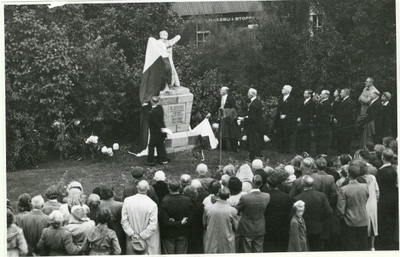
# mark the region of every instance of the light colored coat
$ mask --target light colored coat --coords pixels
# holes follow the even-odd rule
[[[11,226],[7,228],[7,257],[17,257],[21,254],[22,255],[26,255],[28,252],[28,248],[27,243],[24,237],[22,229],[21,229],[14,224],[11,225]]]
[[[367,213],[369,217],[370,221],[368,224],[368,232],[369,236],[373,235],[377,236],[378,234],[378,226],[377,203],[379,199],[379,187],[376,180],[375,176],[367,174],[363,176],[365,179],[367,183],[368,187],[369,195],[366,206],[367,210]]]
[[[229,205],[226,201],[221,200],[217,200],[215,204],[207,206],[204,211],[203,217],[204,233],[204,253],[210,254],[211,253],[235,253],[236,250],[235,245],[235,232],[238,225],[238,221],[237,210]]]
[[[296,215],[294,215],[291,220],[290,225],[289,238],[288,251],[291,252],[309,251],[308,241],[307,237],[306,226],[304,220],[300,220]]]
[[[132,246],[130,237],[138,233],[142,239],[147,243],[147,254],[152,255],[157,255],[161,254],[160,233],[158,221],[158,211],[156,203],[146,195],[140,193],[126,198],[122,208],[121,224],[127,236],[127,250],[126,254],[129,255],[135,254]]]

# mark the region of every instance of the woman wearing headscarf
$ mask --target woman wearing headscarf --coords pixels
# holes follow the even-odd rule
[[[82,253],[90,255],[119,255],[121,252],[121,250],[116,233],[111,229],[108,228],[107,224],[110,220],[112,216],[111,211],[107,208],[103,209],[100,209],[97,215],[97,219],[99,223],[86,238],[82,246]]]
[[[56,210],[49,215],[51,226],[43,230],[41,237],[37,245],[37,249],[41,255],[54,256],[77,255],[81,252],[80,247],[74,244],[72,239],[72,235],[63,225],[64,221],[64,217],[61,212]]]
[[[70,218],[66,227],[72,234],[74,244],[76,244],[80,246],[82,245],[85,239],[95,227],[95,222],[87,218],[85,211],[83,207],[79,205],[76,205],[71,208],[71,213]]]
[[[64,199],[66,203],[61,205],[59,210],[63,213],[64,217],[64,220],[67,224],[69,221],[71,212],[71,208],[76,205],[81,205],[84,209],[86,214],[90,212],[90,208],[85,204],[83,204],[84,195],[83,194],[83,189],[82,184],[76,181],[73,181],[68,185],[67,190],[68,196]]]
[[[7,257],[17,257],[20,255],[26,255],[28,252],[28,246],[22,230],[17,225],[13,224],[14,220],[14,216],[11,210],[7,210]]]

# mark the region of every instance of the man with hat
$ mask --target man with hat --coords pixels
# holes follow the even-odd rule
[[[121,200],[124,201],[126,197],[132,196],[138,193],[137,184],[138,186],[139,181],[143,180],[144,179],[144,175],[146,171],[143,167],[138,166],[134,166],[131,171],[131,175],[133,179],[133,180],[132,184],[126,187],[123,191],[122,198]],[[153,186],[149,185],[149,189],[147,190],[147,194],[157,205],[159,202],[159,200]]]
[[[125,199],[122,209],[121,223],[127,237],[126,255],[139,254],[157,255],[161,254],[160,232],[158,222],[158,211],[157,204],[147,196],[147,192],[149,189],[149,185],[147,181],[143,180],[138,183],[137,187],[138,193]]]
[[[165,174],[162,170],[158,170],[160,171],[155,172],[154,177],[153,179],[157,182],[153,184],[153,189],[154,187],[155,192],[160,203],[161,203],[163,198],[168,194],[169,194],[169,191],[167,183],[165,182],[166,178]]]
[[[169,160],[166,155],[165,144],[165,140],[166,134],[162,130],[166,128],[164,121],[164,112],[162,107],[159,103],[159,97],[154,95],[151,99],[151,105],[149,111],[149,120],[150,138],[148,146],[148,150],[147,163],[150,167],[155,165],[154,154],[154,148],[157,147],[157,162],[160,164],[168,164]]]

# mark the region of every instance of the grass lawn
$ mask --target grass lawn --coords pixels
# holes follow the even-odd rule
[[[39,194],[44,195],[45,190],[51,185],[60,183],[66,186],[70,182],[74,180],[81,182],[85,194],[89,195],[95,187],[105,183],[113,186],[117,195],[121,195],[124,187],[131,182],[130,167],[144,165],[145,157],[137,157],[127,153],[127,147],[121,146],[121,150],[115,152],[113,157],[108,160],[95,163],[91,161],[77,162],[69,160],[63,161],[49,161],[40,165],[34,169],[16,171],[7,173],[7,178],[6,182],[7,190],[7,197],[14,205],[21,193],[29,193],[32,197]],[[180,177],[180,175],[186,173],[194,176],[196,167],[200,162],[195,159],[190,151],[169,154],[171,161],[168,165],[158,165],[155,167],[149,167],[148,177],[152,177],[155,171],[162,170],[166,173],[167,178]],[[279,154],[269,149],[264,149],[263,154],[264,164],[274,166],[279,163],[289,161],[295,154],[285,155]],[[222,165],[243,163],[247,159],[248,151],[241,151],[237,153],[222,151]],[[219,162],[219,150],[213,150],[204,151],[205,161],[210,171],[214,171],[218,170]]]

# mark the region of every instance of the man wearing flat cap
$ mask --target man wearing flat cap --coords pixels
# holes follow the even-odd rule
[[[151,105],[149,111],[149,122],[150,138],[148,146],[148,152],[147,161],[148,165],[153,166],[155,165],[154,148],[157,148],[157,162],[160,164],[166,164],[170,161],[167,157],[165,147],[165,140],[166,134],[162,132],[162,129],[166,128],[164,121],[164,112],[162,107],[159,103],[159,97],[154,95],[151,99]]]
[[[132,196],[138,193],[138,192],[137,186],[139,182],[140,181],[144,179],[144,175],[146,171],[143,167],[137,166],[131,168],[131,175],[133,179],[132,184],[126,187],[123,192],[121,201],[122,200],[123,202],[127,197]],[[154,186],[149,185],[149,189],[147,191],[147,196],[149,196],[157,205],[159,202],[159,200],[153,187]]]

